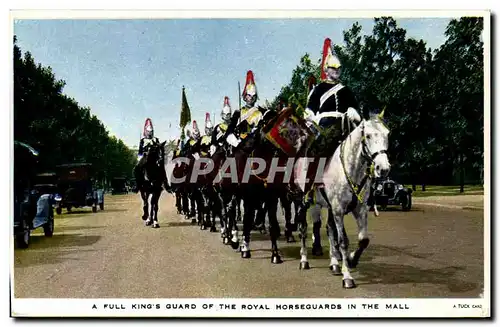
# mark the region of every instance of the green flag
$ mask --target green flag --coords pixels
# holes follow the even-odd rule
[[[181,111],[180,120],[181,136],[182,141],[185,137],[184,132],[184,127],[191,121],[191,117],[190,110],[187,100],[184,85],[182,88],[182,98]]]

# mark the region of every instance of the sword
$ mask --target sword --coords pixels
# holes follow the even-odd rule
[[[238,97],[240,116],[238,123],[238,124],[241,123],[241,98],[240,87],[240,83],[238,80]]]

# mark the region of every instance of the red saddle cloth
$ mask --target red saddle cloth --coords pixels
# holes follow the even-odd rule
[[[264,127],[263,131],[267,140],[280,149],[289,156],[295,157],[301,147],[305,144],[310,144],[316,137],[316,132],[311,127],[307,125],[305,120],[295,115],[292,108],[286,108],[281,112],[277,118],[272,120]]]

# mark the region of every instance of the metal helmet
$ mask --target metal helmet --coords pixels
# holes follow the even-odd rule
[[[227,124],[228,124],[230,120],[232,115],[232,110],[229,101],[229,97],[227,96],[224,97],[224,102],[223,107],[221,113],[221,120]]]
[[[213,127],[212,123],[210,119],[210,113],[207,112],[206,114],[205,125],[205,135],[211,135],[213,131]]]
[[[192,133],[192,135],[191,135],[193,139],[198,140],[200,138],[201,134],[198,127],[196,120],[193,120]]]
[[[327,73],[328,68],[333,68],[337,69],[341,68],[341,63],[339,59],[335,53],[333,52],[331,44],[331,39],[327,38],[326,38],[324,42],[322,59],[321,68],[322,68],[321,73],[321,79],[322,81],[327,80],[327,76],[326,71]],[[340,78],[340,73],[339,76]]]
[[[144,128],[143,135],[145,138],[152,139],[154,136],[154,131],[151,119],[149,118],[147,118],[145,122]]]
[[[247,104],[248,105],[254,105],[258,97],[256,86],[253,73],[250,69],[247,73],[245,86],[244,87],[242,95],[243,99]],[[247,95],[251,96],[251,98],[248,102],[246,99]]]

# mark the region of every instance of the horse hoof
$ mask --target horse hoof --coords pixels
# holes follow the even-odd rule
[[[193,218],[191,221],[191,224],[196,224],[197,221],[195,221],[197,220]]]
[[[354,253],[355,252],[351,252],[348,257],[348,260],[349,266],[351,269],[355,269],[357,266],[359,262],[359,260],[355,258]]]
[[[288,242],[286,243],[295,243],[296,241],[293,235],[289,235],[291,236],[288,236],[286,241]]]
[[[229,243],[229,239],[227,237],[223,237],[223,244],[228,245]]]
[[[143,216],[141,217],[143,221],[146,221],[148,217],[149,216]]]
[[[271,260],[272,264],[279,264],[283,263],[283,261],[279,255],[277,253],[276,255],[272,255]]]
[[[251,252],[249,251],[242,251],[241,253],[241,257],[245,259],[247,259],[251,258]]]
[[[155,228],[159,228],[160,226],[157,222],[155,225],[154,223],[152,227]]]
[[[235,250],[237,250],[239,247],[239,242],[235,242],[231,240],[231,247]]]
[[[336,265],[332,265],[328,268],[331,270],[332,274],[338,276],[338,275],[342,275],[340,266],[335,264]]]
[[[321,256],[323,255],[323,251],[322,247],[313,247],[312,251],[312,255],[315,256]]]
[[[206,229],[206,225],[205,224],[201,224],[200,226],[200,230],[205,230]]]
[[[356,287],[356,285],[353,279],[343,279],[342,283],[343,287],[343,288],[347,289],[351,289]]]
[[[310,268],[309,262],[305,261],[307,262],[300,262],[300,264],[299,269],[302,270],[309,270]]]
[[[210,228],[210,232],[217,232],[217,231],[216,227],[212,225]]]

